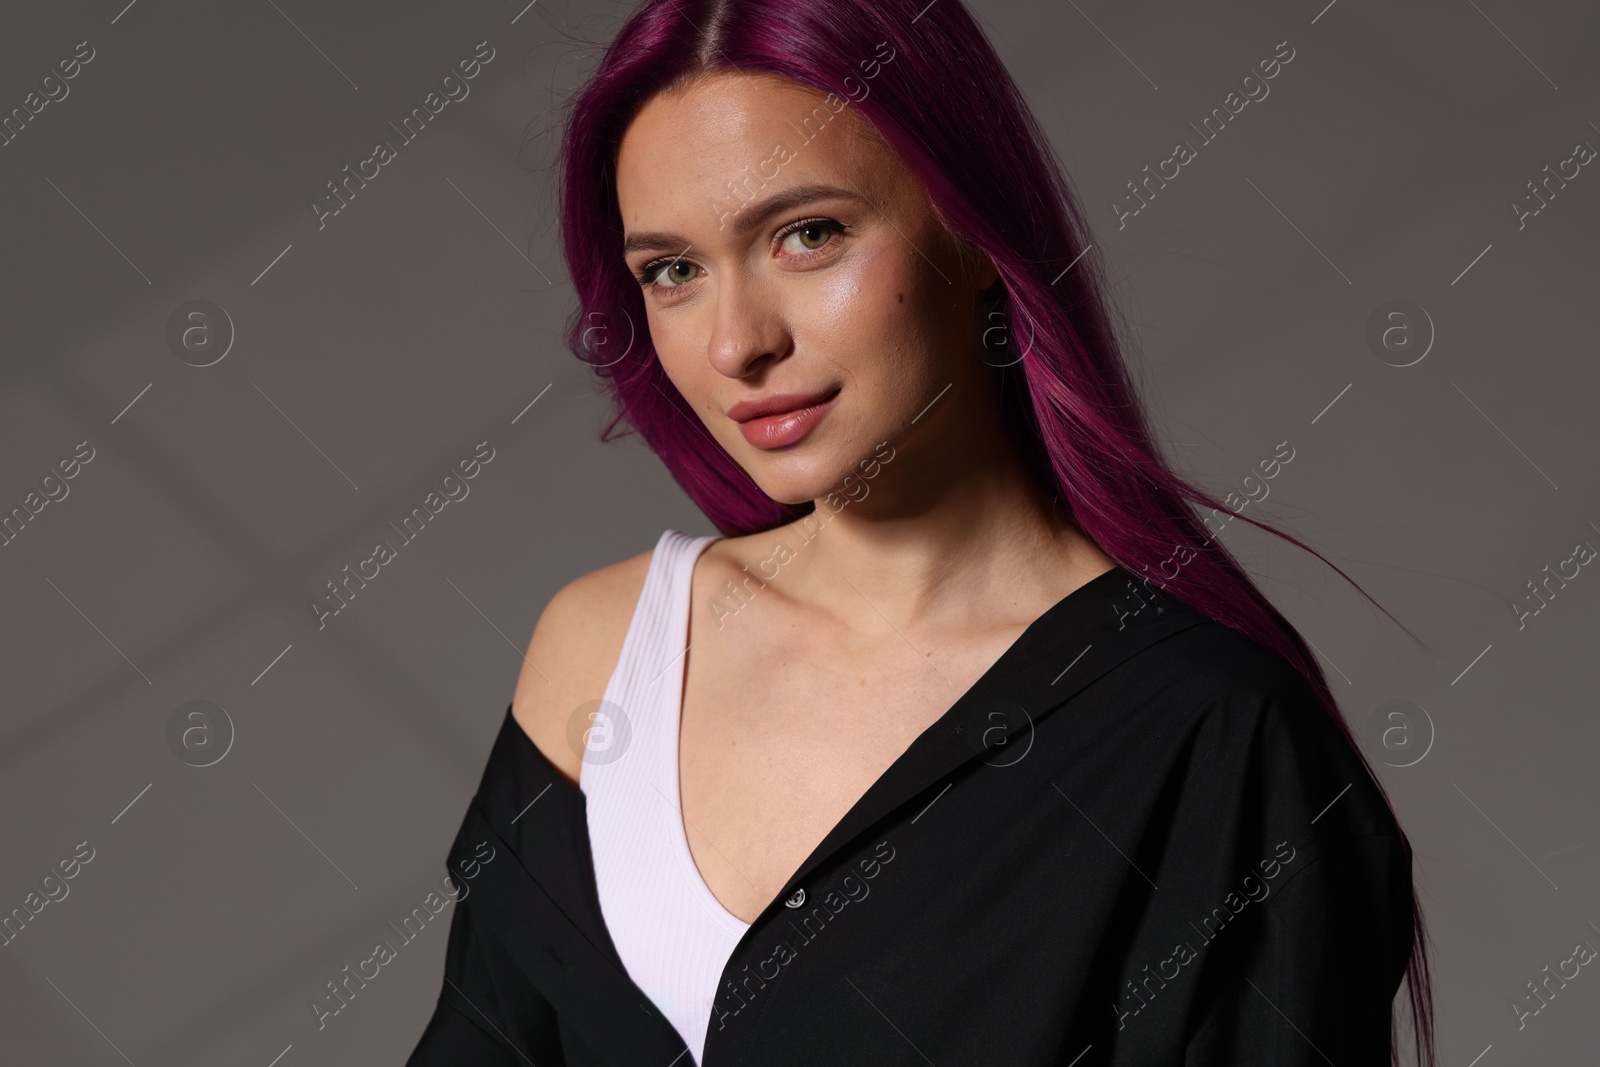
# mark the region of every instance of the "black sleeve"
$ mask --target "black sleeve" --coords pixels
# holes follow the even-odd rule
[[[519,985],[514,1015],[502,1007],[488,956],[489,948],[478,938],[471,891],[455,903],[449,931],[443,986],[434,1012],[404,1067],[457,1067],[466,1063],[478,1067],[559,1067],[565,1062],[560,1049],[556,1017],[549,1003],[530,985]]]
[[[1248,943],[1213,980],[1217,986],[1186,1050],[1185,1067],[1232,1067],[1243,1064],[1268,1067],[1389,1067],[1393,996],[1404,972],[1411,939],[1411,850],[1402,835],[1375,834],[1355,838],[1335,852],[1323,852],[1272,894]]]

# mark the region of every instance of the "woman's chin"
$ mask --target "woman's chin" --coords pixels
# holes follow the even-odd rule
[[[757,484],[768,497],[782,504],[793,506],[804,505],[841,491],[844,475],[833,477],[820,476],[810,477],[783,477],[757,478]]]
[[[848,492],[861,495],[856,483],[872,478],[880,468],[883,445],[855,445],[856,435],[850,435],[851,441],[842,443],[833,439],[819,440],[820,434],[814,434],[788,449],[767,451],[751,449],[755,454],[741,457],[741,465],[766,496],[785,505],[803,505],[836,494],[843,496]]]
[[[825,495],[829,490],[824,488],[816,492],[810,492],[787,483],[782,487],[767,488],[763,485],[762,490],[768,497],[781,504],[788,506],[802,506],[812,502]]]

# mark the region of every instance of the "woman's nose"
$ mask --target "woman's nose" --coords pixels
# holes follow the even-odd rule
[[[790,352],[792,343],[779,303],[779,299],[770,286],[755,280],[724,274],[716,288],[712,327],[708,342],[708,359],[719,372],[731,378],[743,378],[754,372],[764,364],[778,362]]]

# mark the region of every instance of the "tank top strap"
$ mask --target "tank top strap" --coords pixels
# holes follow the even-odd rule
[[[664,752],[667,741],[676,739],[676,723],[664,723],[661,716],[677,712],[683,677],[682,663],[686,652],[693,568],[703,548],[717,536],[691,536],[669,528],[658,537],[616,666],[607,685],[601,707],[595,711],[580,774],[580,788],[586,792],[602,780],[616,780],[625,763],[634,772],[655,780],[664,769],[663,759],[676,759],[676,752]]]

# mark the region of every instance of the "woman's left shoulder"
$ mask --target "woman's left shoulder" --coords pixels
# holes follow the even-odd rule
[[[1128,855],[1146,858],[1158,909],[1146,936],[1153,941],[1195,930],[1194,947],[1209,956],[1206,992],[1190,1016],[1186,1063],[1278,1062],[1285,1047],[1284,1018],[1295,1019],[1303,1034],[1335,1062],[1386,1062],[1390,1006],[1414,945],[1412,849],[1342,718],[1295,668],[1272,650],[1211,619],[1168,634],[1127,661],[1107,701],[1108,715],[1132,716],[1121,730],[1105,732],[1135,758],[1111,790],[1153,801],[1132,805],[1143,819],[1148,843]],[[1156,949],[1134,952],[1130,971]],[[1130,997],[1119,1009],[1119,1016],[1141,1004]],[[1138,985],[1139,974],[1120,976]]]
[[[1244,807],[1257,806],[1265,819],[1280,820],[1309,834],[1314,828],[1350,836],[1389,835],[1403,838],[1389,805],[1350,731],[1345,708],[1329,709],[1306,678],[1278,654],[1219,622],[1208,621],[1160,642],[1145,653],[1144,673],[1162,676],[1170,686],[1171,712],[1186,719],[1190,743],[1187,777],[1196,787],[1227,792],[1227,799]]]
[[[1165,678],[1181,677],[1187,680],[1186,690],[1196,693],[1213,693],[1220,696],[1256,693],[1282,701],[1317,700],[1305,678],[1281,656],[1229,626],[1180,606],[1180,614],[1192,616],[1195,623],[1149,645],[1131,661],[1143,672],[1155,671]]]

